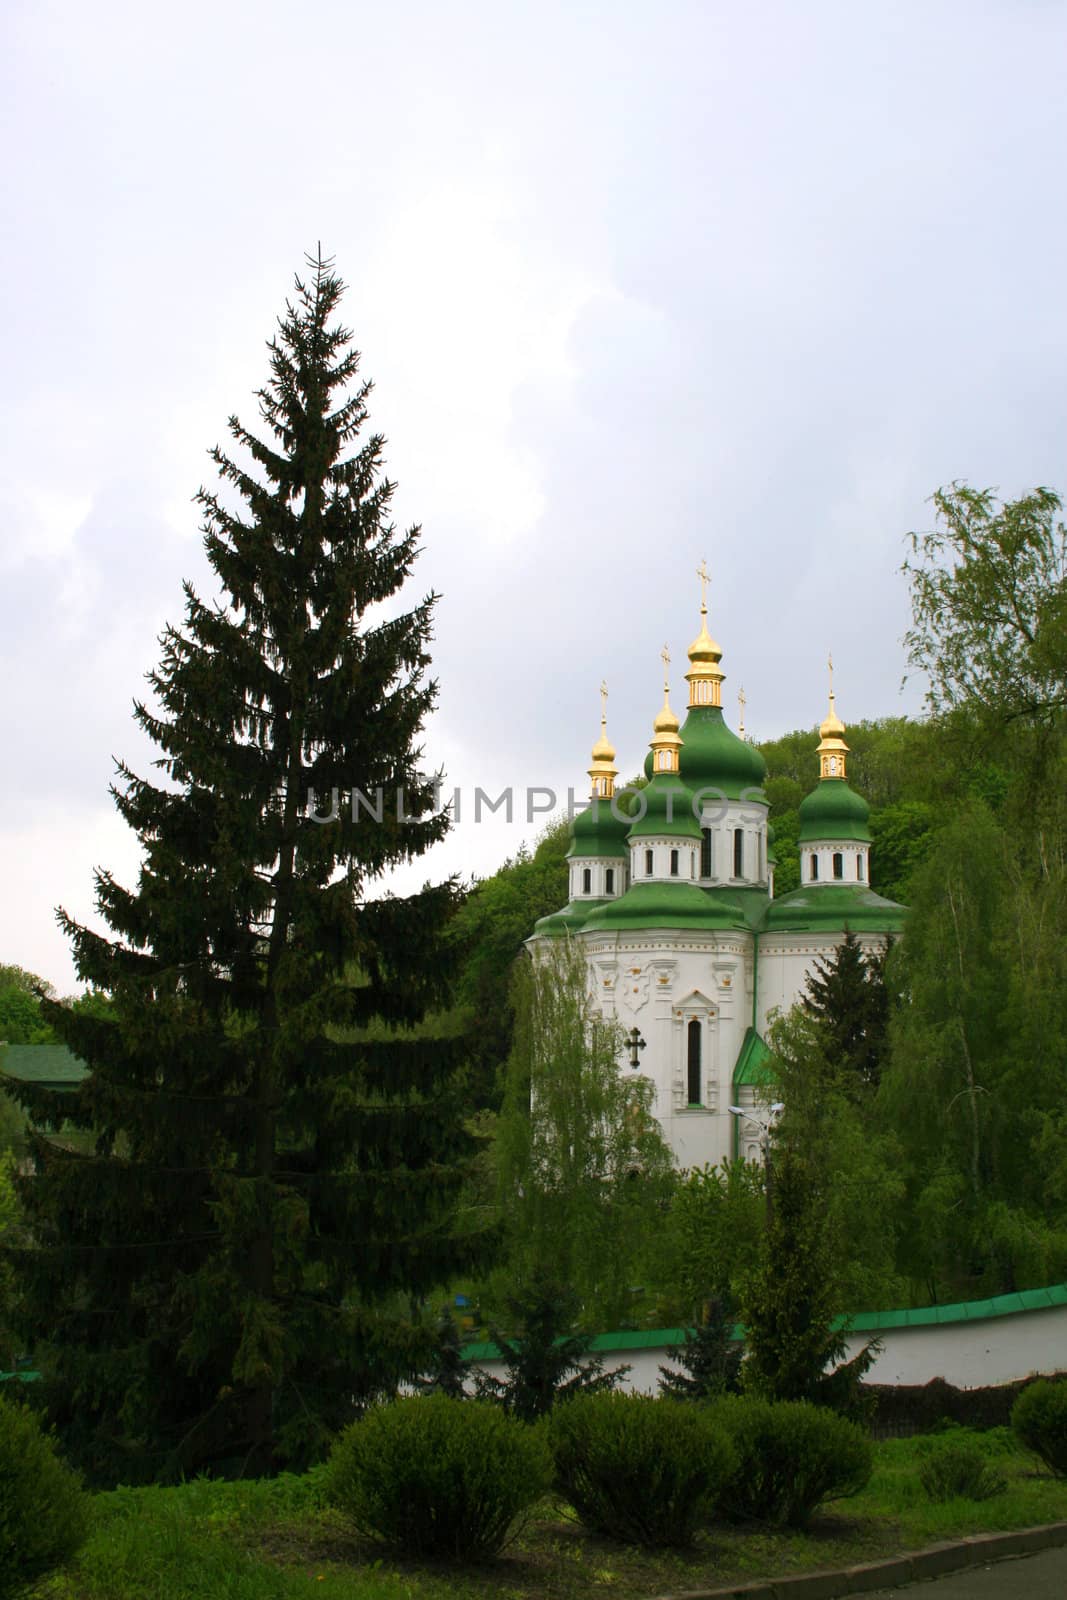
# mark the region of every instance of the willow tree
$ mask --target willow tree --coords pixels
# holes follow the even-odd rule
[[[528,1294],[532,1286],[548,1282],[575,1298],[582,1325],[599,1330],[627,1320],[672,1186],[673,1162],[653,1112],[653,1083],[626,1066],[621,1027],[600,1015],[589,993],[589,972],[583,949],[565,937],[546,944],[518,968],[514,980],[515,1036],[506,1074],[503,1108],[494,1133],[493,1162],[504,1242],[504,1266],[497,1280],[496,1297],[504,1302]]]
[[[33,1173],[20,1184],[36,1246],[21,1258],[23,1336],[33,1345],[67,1442],[99,1478],[164,1476],[206,1470],[268,1471],[280,1460],[308,1459],[365,1392],[418,1359],[406,1325],[383,1314],[446,1279],[459,1266],[449,1220],[468,1159],[458,1100],[463,1045],[413,1026],[445,1001],[451,977],[442,934],[458,895],[451,880],[407,899],[382,894],[382,875],[430,849],[448,827],[419,764],[419,737],[436,698],[427,657],[435,595],[407,607],[397,597],[417,559],[419,529],[399,532],[389,517],[394,486],[383,474],[383,437],[367,430],[369,383],[358,380],[359,356],[334,316],[344,285],[320,255],[277,324],[256,434],[231,417],[232,447],[211,452],[222,486],[199,491],[207,555],[221,592],[210,604],[186,583],[183,625],[166,627],[149,702],[135,704],[136,720],[159,749],[155,782],[120,764],[113,799],[139,840],[143,861],[132,889],[99,871],[95,897],[110,936],[61,915],[82,978],[112,997],[97,1014],[46,1005],[47,1018],[91,1070],[74,1096],[18,1090],[40,1127],[64,1121],[96,1135],[86,1154],[41,1131],[32,1139]]]

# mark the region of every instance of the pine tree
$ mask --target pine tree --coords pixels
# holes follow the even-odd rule
[[[669,1398],[698,1401],[737,1390],[743,1347],[732,1338],[733,1319],[729,1303],[725,1298],[716,1296],[706,1302],[702,1319],[695,1329],[687,1329],[684,1344],[676,1356],[683,1370],[660,1366],[660,1394]]]
[[[846,927],[844,938],[831,957],[819,960],[807,977],[801,1003],[807,1013],[818,1020],[826,1035],[826,1053],[829,1061],[856,1087],[877,1088],[887,1047],[888,1001],[885,973],[889,944],[878,955],[866,956],[856,935]]]
[[[532,1422],[547,1413],[557,1401],[582,1393],[594,1393],[614,1388],[631,1368],[627,1365],[605,1373],[602,1358],[591,1354],[593,1336],[574,1331],[579,1299],[570,1289],[544,1276],[519,1289],[507,1302],[517,1334],[508,1338],[491,1323],[490,1336],[503,1356],[506,1376],[503,1380],[482,1372],[477,1375],[478,1398],[496,1400],[523,1421]]]
[[[184,626],[165,628],[160,667],[148,677],[157,705],[135,704],[136,720],[160,749],[156,784],[120,764],[113,799],[140,842],[143,862],[133,890],[99,871],[96,902],[112,938],[61,915],[81,977],[113,997],[110,1011],[44,1007],[49,1021],[92,1071],[75,1096],[19,1091],[36,1120],[65,1118],[96,1136],[88,1156],[33,1138],[34,1173],[20,1185],[37,1247],[20,1260],[24,1318],[69,1445],[100,1479],[270,1469],[280,1460],[309,1460],[364,1394],[417,1367],[419,1349],[408,1326],[377,1309],[429,1290],[469,1264],[450,1237],[451,1209],[468,1160],[459,1104],[463,1041],[430,1037],[415,1026],[446,999],[450,978],[442,934],[458,899],[451,880],[407,899],[380,895],[381,875],[426,851],[449,826],[419,768],[419,735],[436,698],[427,649],[436,595],[406,610],[390,602],[411,575],[420,531],[398,532],[388,515],[394,486],[383,474],[383,437],[365,431],[369,391],[348,331],[332,320],[344,286],[320,253],[280,319],[260,400],[262,437],[229,419],[236,452],[212,451],[222,488],[200,491],[206,550],[224,597],[209,605],[186,583]]]

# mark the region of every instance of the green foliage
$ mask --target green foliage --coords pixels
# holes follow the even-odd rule
[[[938,1502],[959,1498],[981,1501],[1001,1493],[1007,1484],[1004,1474],[991,1465],[988,1457],[974,1438],[964,1434],[958,1437],[952,1432],[944,1437],[928,1441],[928,1448],[920,1462],[919,1475],[923,1490],[931,1500]]]
[[[888,948],[879,956],[866,956],[856,934],[846,928],[843,938],[831,957],[818,959],[807,976],[799,1004],[819,1026],[821,1048],[847,1090],[855,1094],[878,1086],[887,1045],[888,1001],[885,978],[885,964]]]
[[[52,987],[46,981],[18,966],[0,964],[0,1044],[40,1044],[57,1042],[55,1033],[42,1013],[40,996],[52,994]]]
[[[914,621],[905,639],[911,663],[927,675],[932,709],[960,706],[991,711],[995,717],[1046,717],[1067,708],[1067,531],[1059,518],[1061,498],[1049,488],[1039,488],[1013,502],[998,502],[991,490],[976,490],[958,482],[934,494],[935,530],[910,536],[911,556],[903,568],[910,581]]]
[[[624,1054],[620,1027],[599,1017],[589,996],[585,955],[579,944],[559,938],[516,973],[516,1026],[503,1109],[495,1133],[493,1152],[497,1206],[504,1235],[503,1268],[488,1296],[499,1304],[506,1297],[499,1284],[532,1283],[546,1277],[575,1291],[585,1326],[615,1328],[629,1320],[632,1287],[660,1229],[661,1202],[670,1194],[673,1160],[651,1108],[652,1082],[619,1066]]]
[[[0,1399],[0,1600],[28,1593],[43,1576],[71,1559],[85,1539],[88,1528],[88,1501],[75,1474],[59,1459],[53,1439],[42,1432],[35,1416],[24,1406]]]
[[[733,1319],[729,1301],[714,1296],[705,1305],[702,1319],[695,1329],[687,1329],[684,1344],[676,1356],[682,1370],[660,1366],[660,1395],[678,1400],[699,1401],[737,1390],[744,1345],[733,1339]]]
[[[801,1402],[774,1403],[749,1397],[726,1397],[709,1408],[712,1419],[728,1433],[736,1452],[736,1468],[721,1496],[720,1507],[732,1520],[764,1522],[798,1528],[804,1527],[821,1504],[859,1493],[871,1478],[873,1459],[870,1441],[858,1425],[825,1409]]]
[[[499,1408],[474,1401],[462,1404],[443,1396],[406,1398],[375,1409],[341,1435],[332,1450],[324,1482],[325,1493],[361,1533],[410,1556],[429,1555],[474,1560],[495,1554],[506,1541],[517,1519],[537,1501],[551,1484],[551,1459],[543,1433],[505,1415]]]
[[[463,1358],[461,1337],[450,1307],[446,1304],[440,1308],[435,1325],[435,1339],[427,1366],[413,1381],[417,1391],[428,1394],[438,1393],[457,1400],[466,1398],[470,1363]]]
[[[771,1401],[808,1400],[848,1410],[854,1405],[858,1382],[873,1361],[876,1346],[869,1346],[835,1375],[846,1347],[844,1332],[834,1321],[844,1307],[830,1182],[811,1160],[788,1147],[775,1153],[773,1164],[773,1211],[756,1267],[743,1286],[739,1312],[746,1329],[746,1359],[742,1368],[742,1388],[748,1393]]]
[[[496,1325],[490,1324],[490,1337],[502,1354],[506,1376],[502,1379],[483,1372],[475,1373],[478,1398],[493,1400],[527,1423],[546,1415],[558,1401],[584,1393],[596,1393],[613,1388],[630,1369],[626,1365],[605,1373],[603,1358],[591,1354],[592,1335],[574,1331],[577,1301],[573,1291],[545,1276],[521,1287],[507,1300],[515,1335],[505,1336]]]
[[[1038,1380],[1024,1388],[1012,1406],[1011,1425],[1019,1440],[1034,1453],[1058,1476],[1067,1478],[1067,1381]]]
[[[511,974],[537,919],[559,909],[567,900],[567,824],[565,818],[548,826],[532,853],[523,848],[492,875],[476,883],[455,917],[451,936],[460,950],[462,963],[457,985],[457,1000],[477,1020],[471,1081],[473,1104],[500,1107],[503,1069],[511,1050],[514,1019]]]
[[[472,1247],[453,1232],[454,1208],[472,1156],[464,1124],[464,1040],[453,1031],[412,1031],[449,1006],[456,958],[446,937],[460,894],[452,881],[404,898],[381,894],[383,876],[427,852],[450,825],[422,768],[420,740],[437,692],[428,674],[434,595],[405,609],[399,598],[419,553],[419,530],[394,527],[382,437],[367,430],[370,385],[358,380],[359,356],[335,316],[344,285],[320,259],[281,317],[260,399],[261,437],[230,418],[234,455],[212,451],[222,487],[198,493],[216,600],[184,586],[184,621],[163,631],[161,661],[135,719],[158,748],[156,784],[120,765],[113,797],[142,848],[135,887],[100,872],[96,899],[108,936],[64,917],[80,977],[98,991],[90,1004],[44,1004],[44,1016],[91,1071],[74,1095],[24,1085],[17,1097],[37,1121],[66,1119],[95,1140],[90,1152],[37,1132],[29,1139],[34,1171],[19,1180],[34,1245],[18,1255],[20,1326],[46,1376],[51,1415],[98,1481],[276,1469],[279,1462],[313,1460],[365,1399],[418,1369],[426,1349],[405,1308],[469,1265]]]
[[[620,1542],[651,1547],[683,1547],[691,1543],[698,1526],[710,1516],[722,1488],[734,1471],[735,1457],[729,1443],[705,1410],[639,1394],[609,1394],[580,1397],[554,1411],[549,1427],[558,1491],[569,1501],[586,1527]]]
[[[741,1159],[687,1170],[676,1182],[658,1232],[652,1274],[658,1290],[660,1319],[697,1320],[708,1294],[721,1299],[736,1295],[742,1278],[758,1248],[765,1221],[764,1175],[761,1167]]]

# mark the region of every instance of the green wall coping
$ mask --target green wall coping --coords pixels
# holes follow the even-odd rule
[[[835,1326],[856,1333],[883,1331],[898,1328],[981,1321],[1004,1316],[1050,1309],[1067,1304],[1067,1282],[1051,1286],[950,1305],[863,1313],[836,1319]],[[611,1332],[593,1337],[590,1348],[593,1353],[669,1347],[683,1344],[688,1330],[684,1328]],[[463,1346],[464,1358],[476,1361],[498,1359],[501,1353],[493,1343],[476,1343]],[[733,1328],[732,1338],[743,1340],[744,1327],[739,1324]]]

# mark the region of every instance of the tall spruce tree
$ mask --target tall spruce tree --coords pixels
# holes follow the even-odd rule
[[[807,1014],[816,1019],[823,1031],[827,1058],[854,1088],[877,1088],[888,1043],[889,1010],[885,968],[890,945],[888,939],[880,952],[866,956],[856,934],[846,927],[843,939],[831,956],[818,960],[807,978],[800,1002]]]
[[[93,1152],[82,1155],[39,1132],[32,1140],[33,1172],[20,1186],[36,1246],[20,1258],[22,1329],[48,1379],[53,1415],[97,1479],[163,1477],[205,1470],[259,1472],[313,1457],[329,1431],[351,1417],[357,1396],[420,1363],[413,1333],[385,1312],[462,1269],[449,1218],[468,1159],[459,1103],[463,1042],[413,1028],[446,998],[451,977],[441,934],[458,897],[452,881],[403,899],[379,893],[382,873],[425,852],[448,828],[419,765],[419,736],[436,695],[427,652],[435,595],[405,611],[393,601],[418,556],[418,528],[400,534],[388,516],[394,486],[383,474],[383,437],[366,431],[368,393],[348,331],[333,320],[344,285],[319,253],[269,341],[270,378],[260,392],[261,437],[230,418],[235,454],[213,450],[222,489],[200,491],[206,550],[223,595],[208,604],[186,583],[184,625],[164,630],[161,665],[149,678],[157,706],[136,703],[135,717],[160,750],[157,784],[120,765],[114,802],[139,839],[143,858],[135,889],[99,871],[95,893],[110,939],[60,913],[81,976],[114,999],[102,1015],[45,1005],[47,1019],[92,1071],[74,1096],[17,1091],[39,1124],[63,1120],[96,1133]]]

